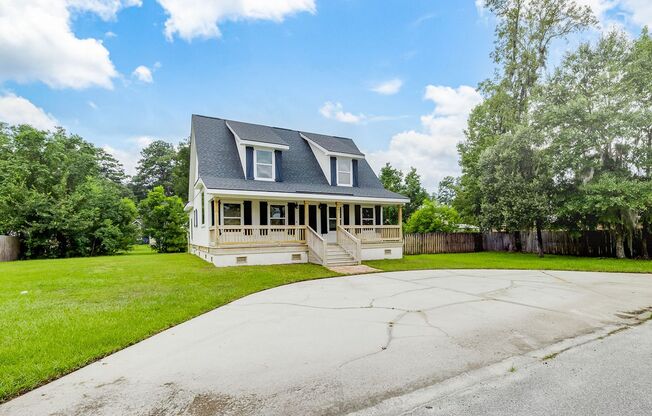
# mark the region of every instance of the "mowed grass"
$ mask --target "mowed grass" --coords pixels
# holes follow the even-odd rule
[[[217,268],[190,254],[154,254],[148,247],[140,246],[131,254],[108,257],[24,261],[0,263],[0,402],[38,386],[172,326],[248,294],[284,284],[337,275],[323,267],[310,264]],[[550,256],[540,259],[536,255],[485,252],[479,253],[422,255],[407,256],[400,260],[367,261],[367,265],[386,271],[425,269],[465,269],[469,268],[571,270],[617,272],[652,272],[652,262],[646,261]]]
[[[605,258],[595,258],[547,255],[543,259],[534,254],[495,252],[480,252],[478,253],[435,254],[411,255],[399,260],[389,260],[365,261],[366,265],[385,271],[416,270],[423,269],[522,269],[612,272],[652,273],[652,261],[640,260]]]
[[[193,317],[251,293],[293,282],[337,275],[323,267],[310,264],[218,268],[190,254],[155,254],[144,245],[131,254],[107,257],[23,261],[0,263],[0,402],[74,370],[104,356]]]

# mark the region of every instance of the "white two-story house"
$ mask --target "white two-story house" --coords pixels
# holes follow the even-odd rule
[[[403,242],[400,211],[408,198],[384,189],[363,155],[351,139],[201,116],[192,115],[190,152],[189,201],[186,207],[189,217],[189,251],[218,266],[295,263],[311,262],[328,266],[357,264],[369,259],[401,258]],[[383,217],[383,206],[399,206],[399,224],[387,224]]]

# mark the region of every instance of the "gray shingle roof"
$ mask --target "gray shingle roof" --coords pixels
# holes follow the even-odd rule
[[[352,140],[348,138],[336,137],[313,133],[300,132],[306,137],[328,151],[360,156],[364,156],[360,151]]]
[[[227,121],[227,125],[237,134],[240,139],[264,143],[288,146],[287,143],[277,135],[271,127],[235,121]]]
[[[192,115],[192,127],[197,154],[199,176],[207,187],[213,189],[299,193],[312,193],[377,198],[406,199],[404,196],[385,190],[366,160],[359,160],[358,187],[331,186],[324,175],[307,141],[301,137],[299,131],[264,126],[272,131],[289,146],[289,150],[283,150],[283,182],[277,182],[246,180],[238,153],[235,138],[226,124],[227,120],[197,115]],[[229,125],[233,126],[232,121],[228,121]]]

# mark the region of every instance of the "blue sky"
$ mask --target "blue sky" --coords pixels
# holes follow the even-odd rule
[[[494,71],[489,57],[493,39],[493,19],[476,6],[476,1],[414,0],[246,0],[3,0],[0,14],[0,62],[0,122],[30,122],[43,127],[58,125],[112,151],[132,173],[141,147],[158,138],[176,143],[189,135],[191,113],[195,113],[354,138],[376,168],[387,161],[403,169],[416,166],[431,191],[443,175],[458,173],[455,145],[461,138],[468,111],[481,100],[474,88]],[[648,0],[581,0],[597,9],[604,26],[616,24],[635,34],[646,21],[652,21],[652,8]],[[562,56],[563,46],[552,55]]]

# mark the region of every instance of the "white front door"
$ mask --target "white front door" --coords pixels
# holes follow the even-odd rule
[[[325,234],[325,238],[328,243],[337,243],[336,224],[336,205],[327,205],[327,218],[328,232],[329,233]]]

